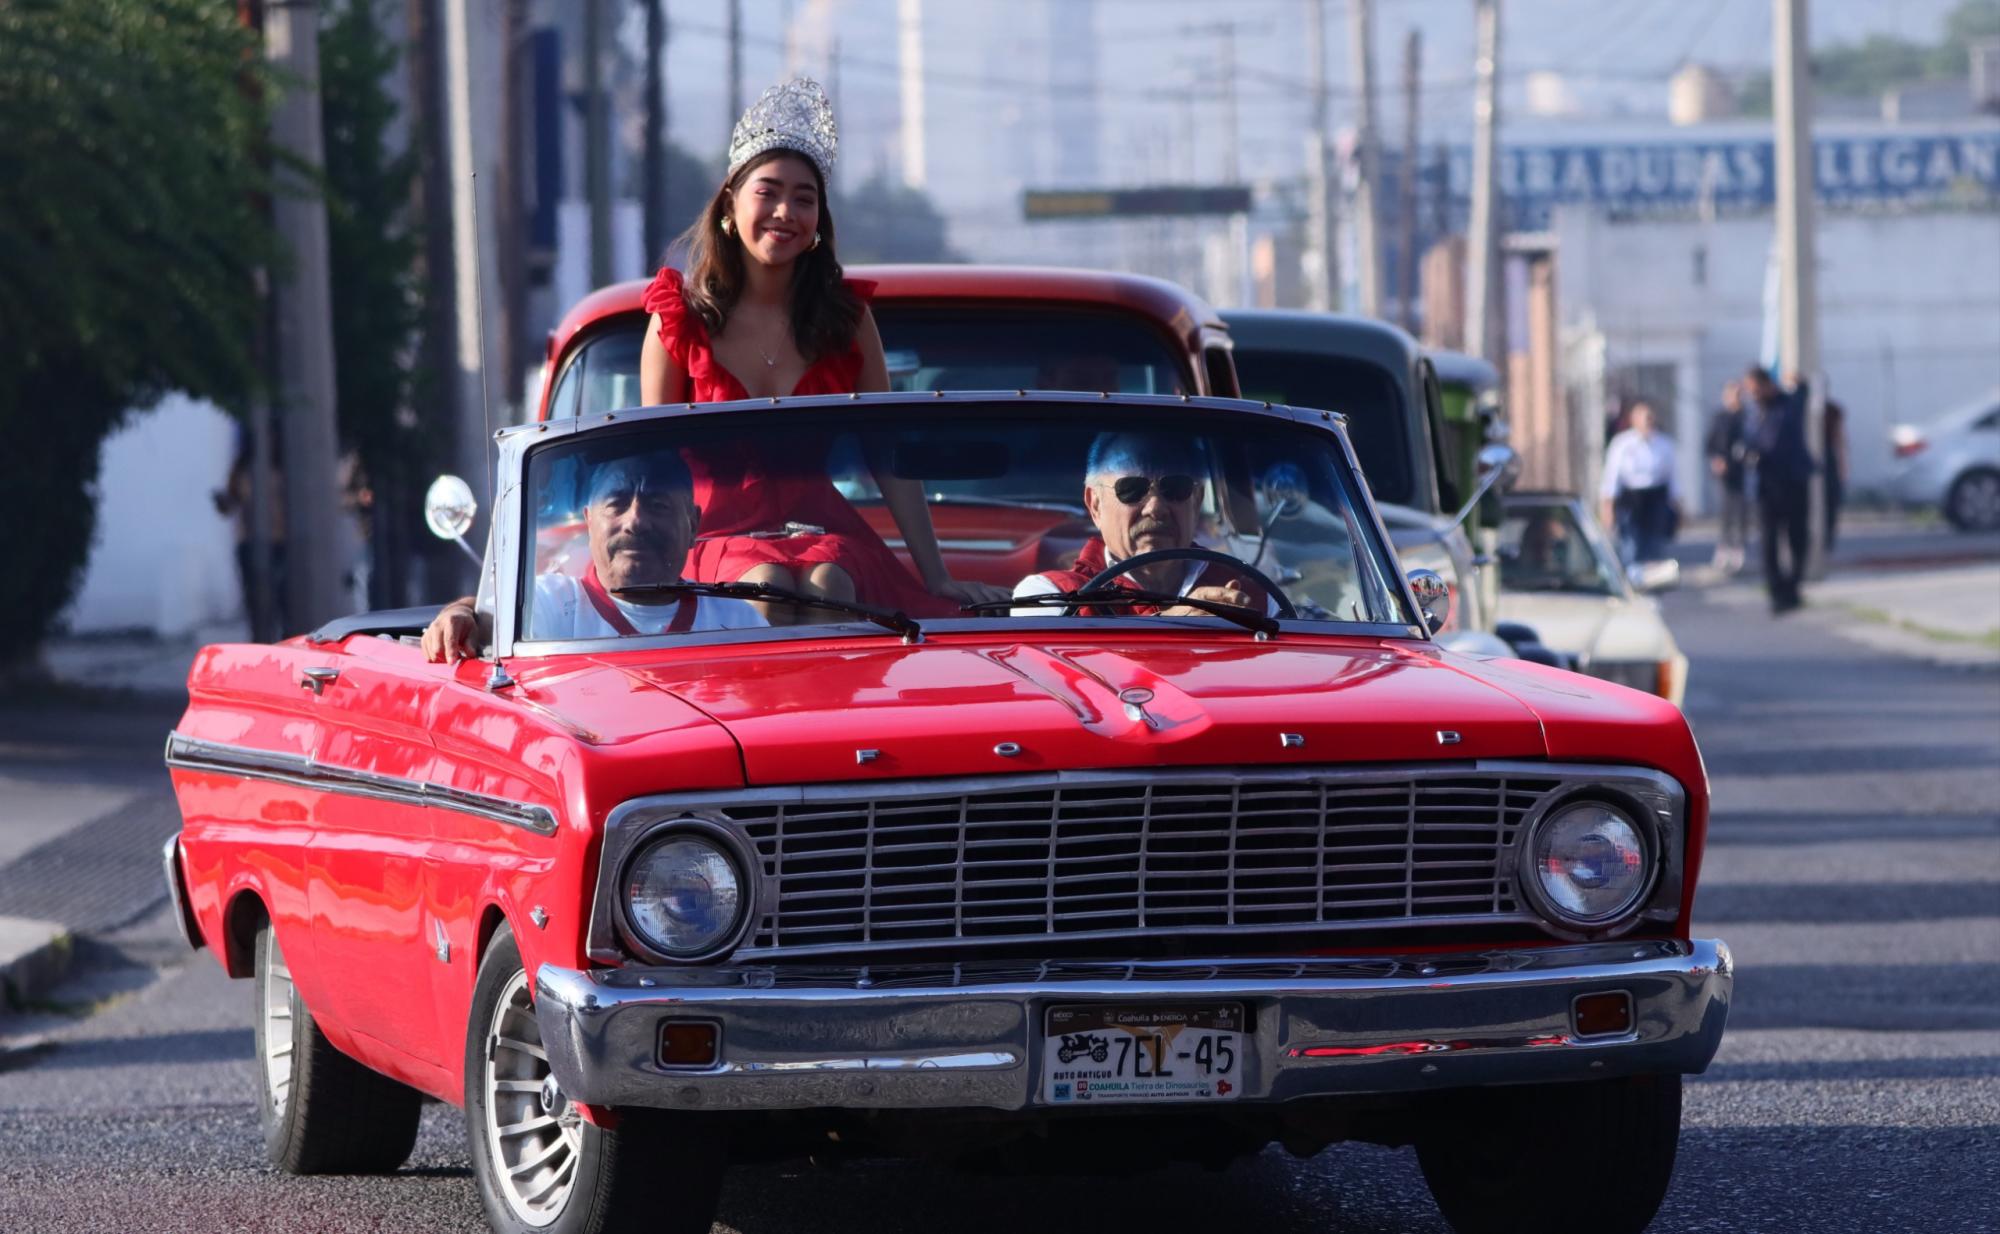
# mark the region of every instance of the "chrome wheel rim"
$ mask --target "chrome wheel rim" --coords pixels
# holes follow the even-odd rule
[[[293,1048],[293,982],[274,932],[267,937],[264,979],[262,985],[263,1064],[267,1092],[274,1115],[282,1117],[285,1112],[289,1094]]]
[[[2000,475],[1980,474],[1959,483],[1956,504],[1956,511],[1962,523],[1971,528],[1986,529],[2000,526]]]
[[[553,1080],[530,999],[526,972],[516,971],[504,988],[485,1037],[485,1138],[500,1190],[514,1216],[530,1226],[546,1226],[561,1215],[573,1190],[582,1150],[582,1120]]]

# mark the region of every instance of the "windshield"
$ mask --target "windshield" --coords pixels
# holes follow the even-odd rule
[[[1417,506],[1415,472],[1412,466],[1409,427],[1412,417],[1422,415],[1421,409],[1405,408],[1394,376],[1375,363],[1329,355],[1261,349],[1238,342],[1234,355],[1244,398],[1339,412],[1348,417],[1348,432],[1367,483],[1377,501]]]
[[[892,390],[1054,390],[1175,395],[1189,391],[1183,377],[1184,353],[1157,329],[1137,320],[1108,314],[1047,309],[1015,310],[992,308],[917,308],[883,303],[873,308],[883,341]]]
[[[988,307],[917,308],[883,303],[873,306],[883,343],[892,391],[967,390],[1071,390],[1174,395],[1194,392],[1186,373],[1187,355],[1171,337],[1142,319],[1109,313],[1042,308],[1023,310]],[[551,396],[548,417],[554,421],[640,405],[639,370],[644,320],[609,327],[578,347]]]
[[[1607,545],[1602,543],[1594,525],[1582,523],[1569,503],[1509,504],[1500,534],[1501,581],[1503,589],[1513,591],[1561,591],[1608,595],[1624,593]]]
[[[525,493],[533,553],[517,626],[526,640],[601,639],[868,619],[864,610],[901,611],[921,620],[1060,621],[1067,614],[1057,598],[1140,553],[1166,554],[1103,581],[1083,616],[1137,621],[1242,619],[1200,607],[1214,603],[1312,622],[1412,624],[1335,434],[1273,418],[1240,414],[1173,414],[1152,405],[928,403],[880,406],[860,424],[846,403],[834,428],[828,409],[663,417],[552,441],[528,455]],[[715,584],[690,597],[678,583]]]

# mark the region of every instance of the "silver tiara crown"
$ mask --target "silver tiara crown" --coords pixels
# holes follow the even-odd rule
[[[798,153],[813,161],[823,181],[830,182],[838,148],[838,135],[829,100],[821,86],[811,78],[802,78],[768,88],[737,122],[729,146],[729,174],[733,174],[752,158],[772,149],[784,149]]]

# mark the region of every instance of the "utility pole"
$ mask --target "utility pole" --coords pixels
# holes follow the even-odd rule
[[[1233,186],[1241,182],[1239,153],[1240,131],[1237,82],[1238,72],[1235,37],[1239,23],[1235,19],[1182,26],[1180,34],[1214,40],[1218,47],[1222,88],[1223,150],[1224,158],[1223,183]],[[1247,306],[1254,303],[1250,264],[1248,218],[1245,213],[1229,215],[1229,259],[1236,303]]]
[[[1420,103],[1421,31],[1412,27],[1406,37],[1403,76],[1404,98],[1404,136],[1402,147],[1397,218],[1400,271],[1398,295],[1401,322],[1405,330],[1414,335],[1418,329],[1416,310],[1419,260],[1417,246],[1418,183],[1420,175]]]
[[[495,227],[500,293],[500,394],[503,405],[511,409],[518,406],[528,366],[526,250],[527,243],[523,183],[526,94],[522,58],[528,27],[528,0],[503,0],[501,32],[502,127],[496,178]]]
[[[923,22],[922,0],[898,0],[901,177],[905,187],[920,190],[926,187],[927,176]]]
[[[474,7],[480,0],[444,0],[446,16],[444,57],[449,118],[449,198],[451,206],[449,232],[452,244],[452,294],[455,302],[456,342],[457,441],[455,470],[489,499],[485,502],[490,516],[493,467],[488,454],[489,438],[480,340],[487,327],[478,290],[487,248],[479,231],[475,198],[479,151],[475,149],[474,114],[485,114],[474,100],[473,28]]]
[[[1500,311],[1497,176],[1499,17],[1497,0],[1474,0],[1477,44],[1475,71],[1475,126],[1471,213],[1469,224],[1465,348],[1505,371],[1504,318]]]
[[[1376,201],[1379,170],[1379,140],[1377,131],[1372,46],[1372,0],[1349,0],[1351,60],[1359,99],[1358,149],[1359,181],[1355,195],[1357,274],[1360,313],[1376,319],[1382,316],[1382,287]]]
[[[1810,549],[1802,573],[1816,579],[1823,571],[1824,540],[1825,462],[1822,458],[1825,382],[1820,367],[1816,282],[1809,53],[1806,0],[1773,0],[1773,89],[1776,177],[1776,220],[1779,257],[1780,355],[1782,373],[1797,373],[1809,383],[1805,442],[1816,464],[1809,488]]]
[[[835,34],[830,36],[829,43],[827,72],[828,76],[827,88],[829,96],[829,103],[836,117],[844,114],[843,110],[841,90],[841,52],[839,36]]]
[[[436,290],[426,296],[421,365],[429,384],[428,408],[444,408],[425,426],[437,439],[456,446],[460,385],[454,340],[457,333],[455,297],[440,292],[455,285],[448,125],[445,98],[440,0],[406,0],[406,20],[410,46],[411,139],[418,160],[417,215],[423,222],[423,269],[426,285]],[[426,578],[416,592],[460,594],[466,588],[427,576],[440,562],[453,561],[442,569],[457,570],[461,554],[412,553],[426,562]],[[405,505],[378,492],[377,510],[400,514]],[[401,526],[395,528],[391,544],[411,544]],[[441,543],[425,535],[414,543],[435,549]],[[406,591],[392,601],[392,607],[409,597]]]
[[[272,214],[289,260],[272,285],[277,394],[284,427],[281,436],[288,562],[289,633],[311,629],[350,609],[341,592],[339,507],[334,472],[338,448],[327,224],[322,196],[293,187],[272,194]],[[324,166],[318,47],[319,6],[310,0],[268,5],[263,22],[267,58],[284,76],[283,92],[271,116],[272,144],[312,169]]]
[[[591,230],[590,265],[592,287],[601,287],[613,281],[612,254],[609,149],[609,118],[602,78],[602,11],[604,0],[585,0],[583,46],[586,129],[585,171]]]
[[[741,0],[729,0],[727,31],[728,45],[728,82],[729,98],[728,121],[732,126],[744,110],[742,80],[742,19]]]
[[[643,135],[643,197],[645,264],[649,267],[664,261],[669,243],[665,146],[668,119],[663,70],[669,36],[664,0],[644,0],[646,29],[644,126]]]
[[[1338,264],[1336,206],[1330,171],[1331,160],[1328,135],[1328,99],[1324,0],[1306,0],[1312,112],[1307,151],[1308,203],[1308,227],[1307,246],[1311,259],[1306,273],[1307,307],[1315,311],[1328,311],[1337,307],[1340,295]]]
[[[1241,183],[1239,151],[1240,123],[1237,82],[1236,27],[1233,22],[1221,24],[1225,120],[1226,126],[1224,145],[1226,158],[1224,178],[1226,184],[1233,186]],[[1229,244],[1237,289],[1236,300],[1239,305],[1250,306],[1256,303],[1252,281],[1248,220],[1247,213],[1236,213],[1229,217]]]

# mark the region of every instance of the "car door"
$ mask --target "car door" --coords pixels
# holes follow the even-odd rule
[[[330,978],[333,1009],[351,1030],[429,1065],[443,1066],[431,993],[432,967],[450,958],[438,947],[445,930],[429,907],[429,854],[434,837],[434,809],[421,802],[423,787],[432,777],[436,754],[423,720],[442,679],[426,670],[418,648],[366,634],[323,648],[320,664],[307,668],[318,680],[315,704],[322,733],[316,771],[327,787],[315,804],[316,825],[306,858],[306,884],[317,961]]]

